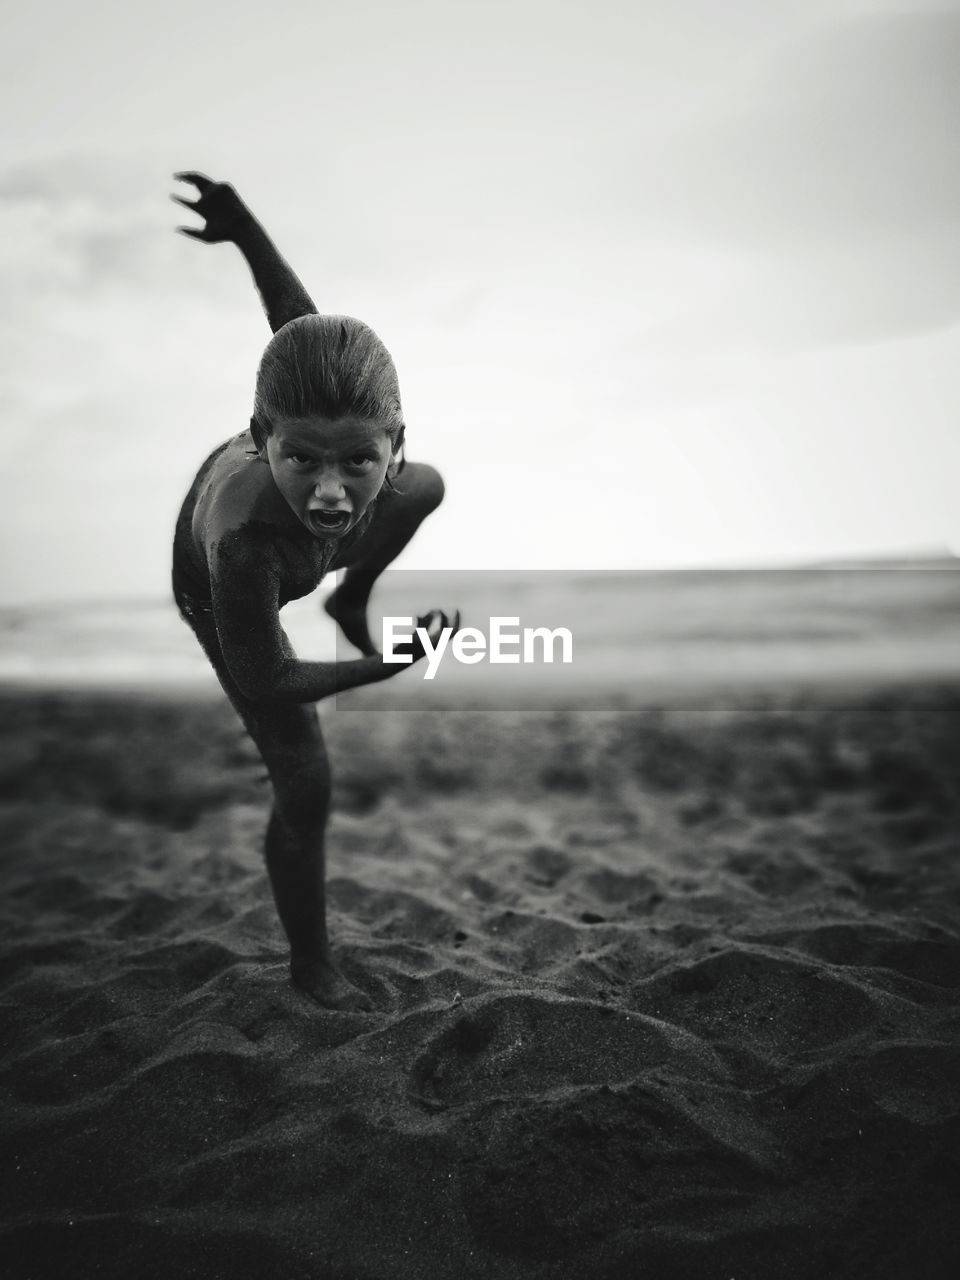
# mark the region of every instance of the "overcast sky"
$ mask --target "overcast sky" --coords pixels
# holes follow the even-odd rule
[[[410,567],[608,568],[786,563],[829,556],[960,544],[960,164],[960,6],[830,0],[641,0],[282,2],[254,11],[223,3],[38,2],[5,16],[0,68],[0,338],[4,501],[0,510],[0,602],[167,593],[170,533],[180,500],[205,453],[247,424],[257,361],[269,334],[238,253],[176,237],[171,170],[193,166],[234,182],[300,273],[320,309],[360,316],[382,335],[399,367],[411,457],[434,461],[446,475],[449,497],[400,562]]]

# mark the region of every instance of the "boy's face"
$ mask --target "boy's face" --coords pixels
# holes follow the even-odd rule
[[[315,536],[324,540],[341,538],[355,526],[382,487],[391,457],[391,441],[385,427],[364,420],[313,418],[276,421],[270,435],[258,445],[261,456],[269,464],[274,481],[293,511]]]

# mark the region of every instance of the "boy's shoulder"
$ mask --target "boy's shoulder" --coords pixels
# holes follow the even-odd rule
[[[199,492],[193,519],[193,538],[201,549],[211,577],[235,592],[257,595],[261,590],[278,596],[284,602],[310,593],[324,574],[326,548],[310,535],[291,510],[273,480],[269,466],[259,459],[247,432],[229,442],[210,467]]]
[[[231,541],[250,539],[262,547],[271,530],[282,535],[290,526],[290,511],[273,481],[269,468],[258,456],[247,431],[227,443],[208,469],[198,493],[193,522],[195,535],[209,552],[226,538]]]

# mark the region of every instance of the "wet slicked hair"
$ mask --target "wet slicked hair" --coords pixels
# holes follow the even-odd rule
[[[270,435],[275,421],[320,416],[332,419],[350,417],[378,423],[388,432],[395,452],[403,442],[404,428],[397,373],[392,358],[380,338],[364,322],[345,316],[309,314],[290,321],[276,332],[263,354],[257,374],[253,423],[265,437]]]

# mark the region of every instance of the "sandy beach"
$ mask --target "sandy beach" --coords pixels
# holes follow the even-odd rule
[[[361,697],[323,710],[337,781],[328,861],[332,930],[345,969],[375,1002],[372,1015],[325,1012],[292,990],[259,849],[269,797],[255,753],[224,701],[208,697],[8,692],[2,700],[2,1039],[4,1272],[16,1277],[326,1277],[389,1280],[447,1277],[859,1278],[952,1277],[960,1256],[960,685],[918,682],[850,690],[727,692],[644,706],[520,711],[391,708],[377,715]]]

